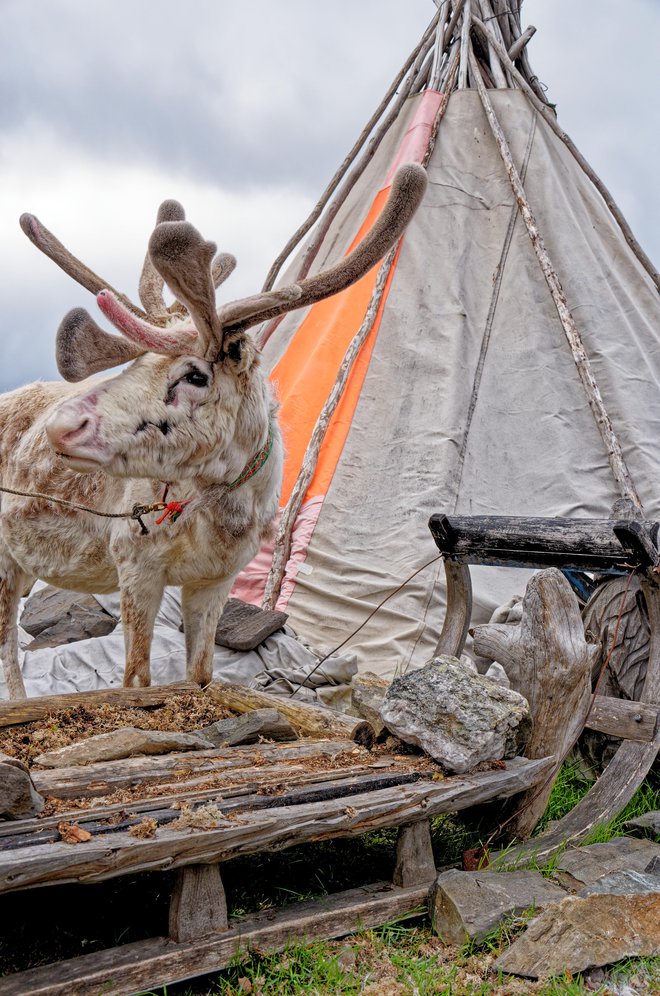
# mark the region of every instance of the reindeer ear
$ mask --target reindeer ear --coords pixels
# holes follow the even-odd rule
[[[243,373],[251,368],[255,362],[258,362],[258,352],[250,336],[243,333],[237,333],[224,338],[222,354],[225,362],[233,368],[236,373]]]
[[[127,340],[107,333],[96,323],[85,309],[77,308],[68,312],[59,326],[56,341],[56,360],[59,372],[66,381],[78,382],[96,373],[133,360],[145,352]]]

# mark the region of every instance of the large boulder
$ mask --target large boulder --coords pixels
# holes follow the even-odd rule
[[[507,759],[522,753],[533,729],[528,703],[523,696],[478,673],[453,656],[439,656],[420,669],[393,680],[379,712],[386,727],[402,740],[419,746],[448,770],[457,773],[467,772],[483,761]]]

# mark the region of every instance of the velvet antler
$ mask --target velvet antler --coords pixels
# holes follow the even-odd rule
[[[331,268],[274,293],[280,295],[280,301],[273,301],[273,291],[227,304],[219,312],[225,333],[243,330],[291,310],[309,305],[337,293],[358,280],[374,266],[397,240],[421,203],[427,187],[427,173],[420,165],[411,163],[400,166],[394,177],[389,197],[375,224],[354,250]],[[292,290],[294,295],[286,297]]]

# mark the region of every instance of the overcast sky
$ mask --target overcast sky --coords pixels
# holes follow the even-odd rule
[[[335,0],[325,4],[299,0],[93,0],[0,0],[0,391],[55,374],[53,336],[65,311],[82,304],[97,314],[93,299],[30,244],[17,225],[21,212],[33,212],[78,256],[116,287],[137,299],[136,284],[157,207],[166,196],[179,199],[201,232],[238,257],[238,266],[226,288],[232,298],[257,291],[275,255],[315,202],[434,13],[433,0]],[[525,0],[522,20],[539,28],[528,49],[532,65],[558,107],[559,120],[612,191],[646,251],[660,262],[658,170],[660,129],[658,93],[659,0],[628,0],[623,23],[619,0]]]

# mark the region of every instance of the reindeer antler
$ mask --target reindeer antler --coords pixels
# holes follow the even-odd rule
[[[400,166],[394,177],[388,199],[375,224],[354,250],[331,268],[275,293],[280,296],[278,301],[273,301],[272,291],[233,302],[221,308],[219,313],[225,332],[241,331],[291,310],[309,305],[339,292],[358,280],[374,266],[397,240],[421,203],[427,186],[427,174],[423,167],[413,162]],[[300,290],[299,294],[286,293]]]
[[[139,296],[143,306],[148,315],[152,316],[159,315],[166,316],[168,311],[163,298],[163,279],[154,266],[147,250],[139,283]],[[161,203],[157,213],[156,225],[169,221],[185,221],[185,212],[181,204],[175,200],[167,200]]]
[[[128,298],[116,290],[106,281],[102,279],[76,257],[33,215],[26,213],[20,216],[19,222],[23,231],[34,245],[42,252],[50,258],[66,273],[86,289],[96,295],[101,289],[109,288],[123,304],[133,313],[142,317],[146,317],[145,313]]]

